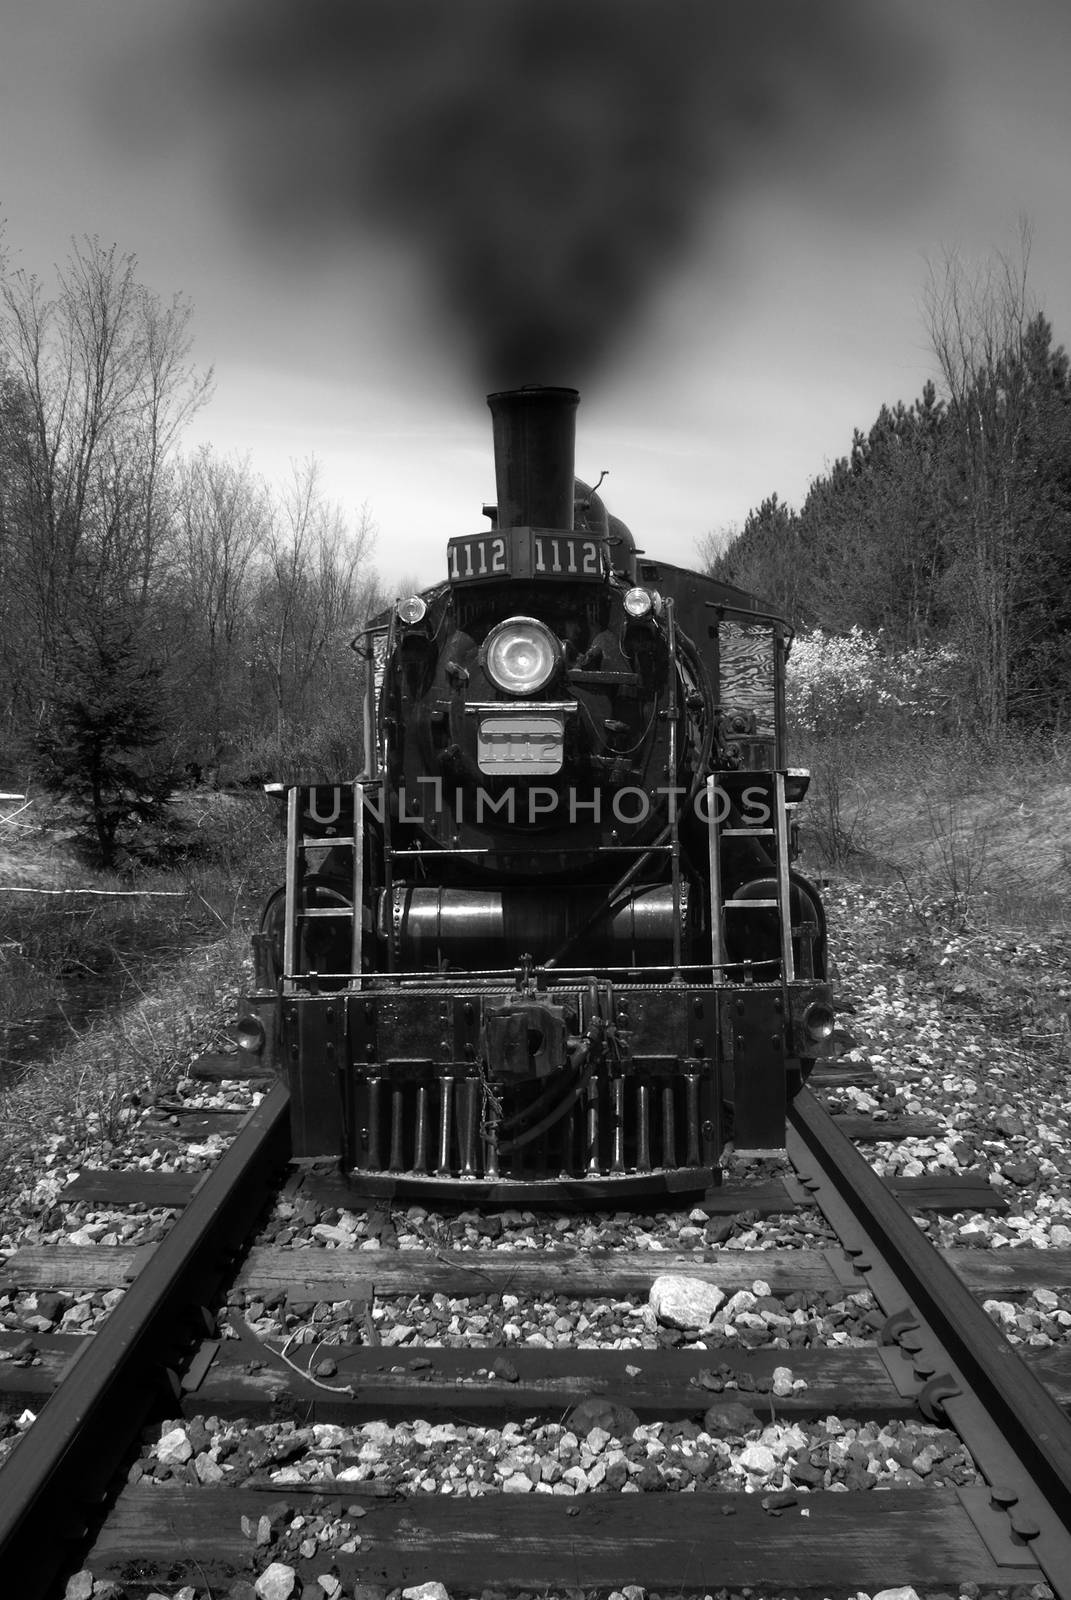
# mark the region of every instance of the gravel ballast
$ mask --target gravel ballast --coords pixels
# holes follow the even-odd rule
[[[939,1247],[1067,1249],[1071,1246],[1071,1133],[1066,1106],[1071,940],[910,930],[907,909],[887,896],[836,888],[825,891],[852,1043],[842,1058],[846,1073],[867,1068],[873,1077],[823,1091],[829,1108],[886,1117],[923,1115],[941,1126],[934,1136],[880,1141],[862,1148],[883,1177],[979,1173],[1010,1203],[1007,1213],[920,1214],[919,1224]],[[652,1422],[615,1428],[528,1419],[489,1429],[448,1423],[272,1424],[244,1430],[218,1419],[172,1420],[146,1439],[134,1475],[155,1481],[385,1486],[404,1495],[691,1493],[732,1490],[797,1504],[814,1490],[878,1490],[887,1485],[971,1484],[978,1475],[955,1435],[919,1422],[878,1424],[848,1417],[772,1422],[745,1392],[712,1388],[702,1422]],[[526,1298],[519,1295],[377,1297],[370,1313],[377,1341],[402,1364],[417,1346],[651,1349],[680,1346],[733,1355],[762,1346],[786,1351],[782,1381],[792,1383],[792,1349],[873,1345],[878,1317],[866,1292],[773,1297],[761,1276],[761,1251],[829,1247],[833,1237],[817,1211],[713,1218],[699,1209],[561,1217],[515,1209],[485,1216],[410,1205],[371,1215],[283,1199],[265,1226],[261,1242],[323,1251],[436,1251],[451,1259],[475,1250],[509,1253],[553,1250],[751,1253],[741,1294],[717,1308],[702,1328],[674,1326],[643,1299]],[[174,1214],[83,1206],[64,1213],[61,1195],[66,1173],[60,1144],[49,1175],[4,1220],[0,1246],[5,1253],[27,1242],[149,1242]],[[356,1336],[350,1304],[322,1302],[296,1312],[283,1301],[232,1296],[231,1304],[259,1338],[328,1356],[332,1342]],[[360,1549],[360,1504],[344,1517],[271,1529],[264,1547],[263,1596],[302,1593],[291,1562],[313,1550]],[[1012,1341],[1038,1347],[1071,1341],[1071,1296],[1039,1290],[985,1305]],[[9,1329],[91,1330],[106,1312],[105,1296],[9,1296],[0,1299],[0,1318]],[[132,1120],[127,1147],[115,1146],[110,1159],[196,1172],[214,1158],[211,1139],[183,1152],[159,1139],[148,1149]],[[242,1085],[200,1090],[189,1080],[177,1090],[190,1107],[229,1109],[255,1093]],[[732,1179],[764,1180],[787,1166],[732,1160]],[[168,1591],[167,1600],[201,1598],[195,1588]],[[1041,1600],[1048,1590],[1036,1585],[1018,1599]],[[979,1600],[976,1585],[955,1592]]]

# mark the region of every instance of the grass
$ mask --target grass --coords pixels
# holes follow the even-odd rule
[[[869,885],[898,884],[914,922],[933,934],[1004,926],[1030,932],[1068,929],[1068,897],[1071,890],[1071,835],[1066,824],[1071,795],[1071,744],[1008,735],[999,745],[987,747],[973,737],[922,732],[907,726],[875,737],[853,732],[802,747],[796,757],[812,769],[812,785],[801,824],[806,861],[813,871],[832,872]]]
[[[32,826],[0,836],[0,883],[35,888],[84,887],[128,894],[78,897],[0,893],[0,1030],[42,1015],[77,974],[91,978],[95,995],[106,985],[113,997],[107,1010],[89,1024],[69,1023],[63,1044],[23,1069],[0,1092],[0,1190],[27,1186],[59,1156],[68,1167],[106,1158],[134,1109],[179,1075],[192,1049],[233,1020],[249,943],[262,900],[281,874],[283,844],[261,797],[183,796],[182,830],[170,838],[167,865],[132,866],[119,875],[93,874],[77,864],[57,832],[55,815],[43,811]]]
[[[247,942],[244,931],[237,930],[156,973],[154,991],[86,1028],[0,1093],[0,1187],[14,1176],[20,1184],[40,1169],[44,1154],[62,1155],[65,1164],[72,1167],[107,1158],[135,1108],[151,1098],[180,1073],[191,1051],[233,1018]]]
[[[1011,736],[988,748],[970,737],[928,734],[906,727],[878,739],[857,733],[797,751],[796,760],[812,767],[813,779],[801,820],[802,868],[835,886],[828,897],[835,908],[839,895],[871,911],[850,918],[853,956],[919,972],[932,982],[949,1006],[975,1016],[980,1042],[988,1036],[1016,1038],[1040,1060],[1071,1064],[1071,841],[1067,821],[1071,792],[1071,744]],[[830,922],[835,950],[844,935],[833,909]]]

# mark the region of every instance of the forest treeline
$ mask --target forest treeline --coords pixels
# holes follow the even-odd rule
[[[76,245],[50,290],[33,274],[0,268],[0,787],[37,778],[80,799],[92,821],[101,860],[114,854],[115,828],[141,803],[147,812],[183,773],[204,773],[225,782],[305,774],[352,775],[360,763],[358,661],[345,645],[379,601],[371,558],[375,531],[367,510],[349,519],[325,497],[314,461],[293,466],[285,488],[271,488],[243,464],[207,448],[183,450],[183,430],[210,395],[212,378],[192,365],[192,307],[180,296],[165,301],[139,281],[135,259],[90,238]]]
[[[114,861],[122,828],[158,814],[164,794],[186,774],[234,784],[270,777],[346,778],[360,768],[360,662],[346,645],[382,601],[372,561],[375,530],[367,510],[349,518],[325,497],[314,461],[293,466],[285,488],[270,487],[240,461],[184,447],[184,430],[211,394],[212,377],[192,364],[192,307],[179,295],[167,301],[139,281],[135,259],[91,238],[76,245],[51,287],[0,258],[0,788],[40,782],[75,802],[98,861]],[[951,717],[994,738],[1010,723],[1065,728],[1071,708],[1071,379],[1068,357],[1027,292],[1028,238],[1015,261],[999,257],[974,280],[952,259],[931,279],[925,305],[937,376],[911,404],[884,405],[868,432],[856,431],[849,454],[815,480],[798,512],[771,495],[729,544],[710,535],[704,553],[712,573],[765,596],[798,626],[842,635],[861,628],[891,654],[942,647],[958,665]]]
[[[879,636],[889,653],[949,645],[958,661],[955,719],[993,738],[1010,724],[1066,728],[1071,711],[1071,383],[1068,356],[1027,291],[1029,239],[1014,260],[999,256],[973,277],[953,258],[931,273],[925,299],[928,332],[940,382],[927,382],[916,401],[884,405],[868,432],[856,430],[850,452],[814,481],[799,511],[771,495],[750,516],[730,544],[709,535],[702,550],[713,575],[764,595],[799,627],[846,635],[854,627]]]

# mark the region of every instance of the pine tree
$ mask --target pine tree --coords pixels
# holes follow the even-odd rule
[[[72,639],[53,691],[47,721],[38,739],[40,774],[47,788],[67,800],[78,818],[87,855],[98,867],[114,867],[125,837],[132,836],[140,826],[162,821],[173,777],[155,754],[166,730],[161,716],[160,671],[127,619],[103,617]]]

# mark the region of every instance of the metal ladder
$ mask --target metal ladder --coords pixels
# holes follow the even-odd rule
[[[795,970],[792,933],[788,827],[784,771],[772,773],[773,826],[723,828],[719,818],[717,775],[708,776],[706,783],[707,800],[712,958],[715,984],[725,983],[727,967],[724,914],[733,910],[764,908],[777,910],[778,918],[782,982],[786,984],[795,978]],[[723,897],[721,852],[723,839],[733,837],[758,839],[771,838],[774,842],[776,894],[774,898],[725,901]]]
[[[364,865],[364,783],[356,779],[351,785],[343,786],[352,790],[353,834],[347,837],[305,834],[302,824],[302,798],[316,785],[295,785],[288,790],[283,969],[282,992],[292,994],[309,988],[315,974],[297,974],[296,967],[302,924],[315,919],[350,920],[351,926],[350,978],[352,986],[360,987],[362,965],[362,900]],[[349,907],[303,907],[299,904],[307,857],[312,850],[347,848],[352,852],[351,903]]]

